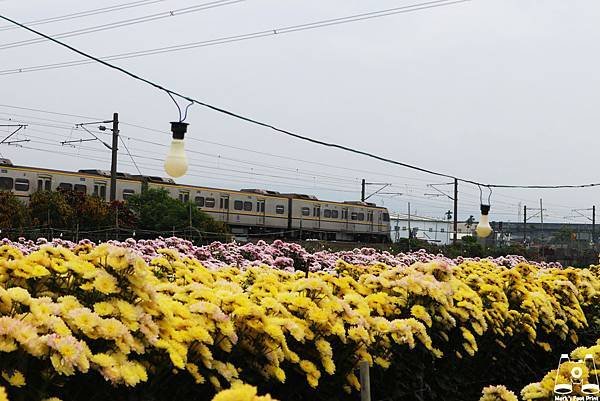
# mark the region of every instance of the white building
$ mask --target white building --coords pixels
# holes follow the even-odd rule
[[[391,230],[391,235],[392,241],[397,242],[400,238],[409,238],[409,227],[413,234],[411,237],[441,245],[447,245],[452,243],[453,235],[453,221],[420,216],[411,215],[410,217],[406,214],[398,213],[390,216]],[[468,229],[465,223],[458,222],[458,233],[457,238],[460,239],[464,236],[471,235],[475,225]]]

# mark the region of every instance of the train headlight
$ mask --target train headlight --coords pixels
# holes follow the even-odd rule
[[[481,204],[481,215],[475,231],[476,231],[478,237],[485,238],[489,236],[493,232],[492,228],[489,223],[489,215],[490,205],[485,205]]]
[[[184,138],[188,124],[183,122],[171,122],[172,140],[170,148],[165,160],[164,166],[166,173],[170,176],[175,178],[183,176],[187,172],[188,164],[184,146]]]

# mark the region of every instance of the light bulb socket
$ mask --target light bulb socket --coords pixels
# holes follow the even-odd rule
[[[174,139],[183,140],[187,131],[187,126],[190,124],[183,122],[171,122],[171,126],[172,138]]]
[[[480,206],[481,214],[484,215],[488,215],[490,210],[490,205],[486,205],[482,204]]]

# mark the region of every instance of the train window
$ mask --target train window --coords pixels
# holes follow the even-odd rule
[[[223,209],[228,210],[229,208],[229,198],[227,197],[221,197],[220,200],[220,209]]]
[[[71,191],[73,189],[73,185],[70,183],[61,183],[58,185],[58,189],[60,190]]]
[[[358,214],[356,212],[352,212],[351,215],[351,220],[357,220],[357,218]]]
[[[199,207],[203,207],[205,203],[205,198],[201,196],[196,196],[195,199],[195,204]]]
[[[313,208],[313,216],[316,217],[320,217],[321,213],[320,212],[320,206],[318,206]]]
[[[285,210],[285,206],[283,205],[276,205],[275,210],[276,214],[284,214]]]
[[[38,186],[37,190],[40,191],[46,190],[44,191],[50,191],[51,189],[51,178],[47,177],[39,177],[38,180]]]
[[[261,200],[257,202],[257,211],[263,213],[265,212],[265,201],[263,200]]]
[[[234,203],[234,210],[243,210],[243,201],[239,200],[235,200]]]
[[[445,230],[446,229],[442,228],[441,227],[440,232],[445,232]]]
[[[95,183],[94,185],[93,196],[99,197],[100,198],[104,200],[106,199],[106,183]]]
[[[253,210],[252,206],[252,202],[248,201],[245,201],[243,207],[245,212],[246,211],[251,211]]]
[[[179,199],[180,201],[185,203],[189,202],[189,197],[190,195],[188,191],[180,191],[179,194]]]
[[[27,179],[17,179],[15,180],[14,189],[17,191],[29,191],[30,185],[29,180]]]
[[[367,221],[368,221],[372,222],[373,220],[373,213],[372,211],[368,211],[367,214]]]
[[[310,208],[306,207],[303,207],[301,210],[302,215],[305,216],[310,216]]]
[[[363,212],[359,212],[357,217],[359,221],[364,221],[365,217],[365,214]]]
[[[348,218],[348,211],[347,209],[343,209],[342,212],[342,219],[347,220]]]
[[[207,197],[205,200],[205,207],[210,208],[214,208],[216,204],[216,200],[213,198]]]
[[[78,193],[85,194],[87,193],[87,189],[86,185],[80,184],[75,184],[74,187],[74,191]]]
[[[0,177],[0,190],[12,190],[13,188],[13,179],[9,177]]]
[[[339,211],[337,210],[331,210],[331,217],[335,219],[339,218]]]
[[[135,196],[135,191],[131,189],[124,189],[122,193],[123,200],[127,200],[131,198],[134,194]]]
[[[383,220],[384,222],[388,222],[390,221],[390,217],[388,213],[383,213]]]
[[[324,211],[324,217],[327,218],[331,218],[331,211],[332,210],[326,209]]]

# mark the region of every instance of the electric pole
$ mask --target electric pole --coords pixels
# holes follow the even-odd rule
[[[454,211],[453,232],[453,244],[456,245],[458,237],[457,235],[458,231],[458,179],[454,178],[454,195],[453,199],[454,205]]]
[[[68,144],[92,141],[99,141],[107,148],[111,150],[111,166],[110,189],[110,195],[109,197],[111,202],[116,200],[117,169],[118,151],[119,129],[118,113],[114,113],[112,120],[94,122],[80,123],[75,125],[75,128],[82,128],[94,138],[87,139],[69,140],[60,142],[63,146]],[[112,146],[107,143],[87,128],[86,125],[107,124],[112,122]],[[101,125],[96,128],[101,131],[106,131],[108,127]]]
[[[412,237],[411,222],[411,215],[410,202],[408,202],[408,243],[409,253],[411,250],[411,241]]]
[[[458,179],[455,178],[453,182],[444,183],[440,184],[428,184],[427,186],[435,190],[438,193],[427,193],[423,195],[430,196],[444,196],[453,201],[454,214],[453,223],[453,244],[456,244],[458,237]],[[454,196],[450,196],[445,192],[436,187],[444,185],[454,185]],[[449,241],[449,231],[447,235]]]
[[[596,207],[597,206],[593,205],[592,210],[592,242],[595,246],[596,242]]]
[[[117,172],[118,150],[119,128],[118,113],[114,113],[112,123],[113,123],[112,132],[112,145],[111,152],[112,156],[111,165],[111,174],[110,197],[111,202],[116,200]]]
[[[523,207],[523,241],[524,245],[526,243],[527,231],[527,225],[526,227],[527,219],[527,207],[525,204]]]
[[[544,211],[542,203],[542,199],[540,197],[540,212],[541,232],[541,252],[542,258],[544,255],[544,228],[543,215],[543,211]]]
[[[362,179],[361,188],[361,202],[365,202],[365,201],[366,193],[365,195],[366,187],[366,180],[364,179]]]

